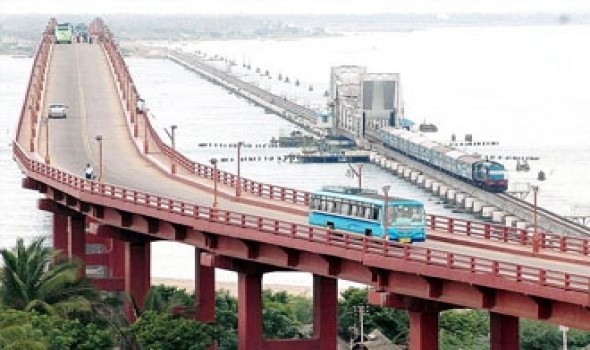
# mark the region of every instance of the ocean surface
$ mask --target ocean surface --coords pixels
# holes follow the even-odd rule
[[[590,47],[585,43],[590,35],[590,26],[522,27],[448,28],[386,33],[347,33],[336,37],[292,40],[255,40],[181,43],[184,50],[199,50],[267,70],[275,77],[280,73],[293,81],[300,80],[302,90],[311,85],[319,95],[329,87],[330,67],[338,65],[366,65],[368,72],[401,73],[406,117],[418,122],[436,123],[440,131],[430,136],[436,140],[449,141],[452,134],[462,141],[464,134],[472,134],[474,141],[498,141],[500,146],[473,148],[467,150],[495,156],[533,156],[541,159],[529,162],[532,168],[528,173],[510,171],[512,187],[534,182],[540,186],[539,205],[568,216],[575,210],[590,213],[590,106],[586,84],[590,79]],[[206,163],[211,158],[235,158],[235,148],[201,147],[202,143],[268,143],[271,138],[286,135],[297,127],[204,80],[170,61],[157,59],[126,58],[134,79],[142,96],[155,116],[153,121],[164,139],[163,127],[177,124],[177,148],[192,159]],[[13,138],[30,71],[31,59],[0,56],[0,170],[2,177],[0,203],[0,247],[11,247],[18,237],[31,237],[50,234],[51,217],[35,208],[38,194],[20,188],[21,174],[12,159],[10,144]],[[242,163],[242,175],[256,180],[300,189],[313,190],[325,184],[355,185],[357,180],[346,176],[347,164],[294,164],[265,161]],[[154,276],[191,279],[194,275],[191,248],[169,243],[156,243],[153,248],[152,267]],[[423,200],[429,213],[458,216],[446,209],[432,196],[371,165],[364,165],[363,185],[377,189],[389,184],[396,195]],[[272,283],[309,284],[312,278],[305,274],[275,274],[265,275],[265,281]],[[296,150],[248,148],[243,150],[245,156],[285,155]],[[236,163],[223,161],[220,169],[235,172]],[[235,274],[219,271],[218,279],[235,280]],[[547,180],[538,183],[536,176],[541,169],[547,174]],[[302,101],[315,106],[312,93]],[[290,88],[277,91],[288,96],[295,90]],[[515,169],[514,161],[502,161],[511,170]],[[271,81],[263,85],[276,89]]]

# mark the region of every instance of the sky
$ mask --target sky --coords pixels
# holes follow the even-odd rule
[[[29,13],[48,14],[112,14],[116,13],[147,14],[283,14],[326,14],[333,13],[344,14],[399,13],[455,13],[459,12],[496,13],[517,12],[522,13],[541,12],[564,13],[590,13],[590,1],[586,0],[288,0],[128,0],[105,0],[91,1],[69,0],[0,0],[0,14],[25,14]]]

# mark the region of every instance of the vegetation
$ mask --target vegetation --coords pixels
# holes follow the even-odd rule
[[[0,276],[0,302],[6,307],[18,310],[30,311],[67,317],[76,313],[92,311],[92,303],[100,299],[100,294],[86,277],[81,277],[79,272],[83,268],[80,262],[60,258],[60,253],[45,245],[44,239],[40,238],[33,241],[29,246],[25,246],[23,239],[18,239],[16,247],[12,250],[4,249],[0,251],[4,264]]]
[[[342,292],[342,298],[339,302],[339,335],[345,339],[349,339],[352,333],[358,333],[360,328],[359,323],[358,306],[362,305],[367,307],[364,314],[364,328],[367,334],[375,329],[379,329],[384,335],[395,343],[400,344],[406,344],[408,336],[408,318],[405,311],[368,305],[368,289],[350,288]]]
[[[59,253],[46,246],[43,239],[36,239],[28,246],[19,238],[15,248],[0,250],[3,266],[0,272],[0,349],[109,349],[116,347],[123,349],[208,349],[216,340],[220,349],[237,350],[238,300],[226,291],[218,291],[216,297],[216,324],[206,324],[192,320],[195,312],[193,305],[194,296],[182,289],[164,286],[156,286],[152,288],[142,308],[136,307],[137,320],[132,323],[125,319],[121,299],[96,291],[87,279],[79,274],[82,264],[61,258]],[[339,333],[347,340],[351,334],[351,330],[358,329],[358,306],[365,306],[364,327],[366,334],[377,328],[393,342],[400,345],[408,345],[408,317],[404,311],[367,305],[368,289],[350,288],[343,292],[339,305]],[[269,339],[303,338],[311,336],[312,302],[310,298],[265,290],[263,294],[263,335]],[[489,350],[489,317],[486,311],[448,310],[440,315],[440,349]],[[555,325],[522,319],[520,341],[522,350],[536,350],[561,347],[562,335]],[[569,349],[584,349],[590,342],[590,333],[570,329],[568,336]]]

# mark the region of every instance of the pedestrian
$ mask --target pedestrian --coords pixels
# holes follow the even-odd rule
[[[95,176],[94,171],[91,165],[89,164],[86,165],[85,174],[85,178],[89,180],[91,180],[95,179]]]

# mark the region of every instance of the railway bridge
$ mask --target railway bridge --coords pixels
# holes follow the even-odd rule
[[[434,216],[428,216],[430,238],[425,244],[406,245],[307,225],[308,192],[262,183],[191,161],[161,140],[150,124],[146,114],[135,109],[139,94],[109,29],[99,18],[91,23],[92,44],[55,45],[52,32],[56,22],[52,19],[43,35],[33,65],[13,146],[13,156],[24,174],[23,187],[42,193],[37,208],[53,213],[53,245],[68,255],[84,260],[88,267],[102,266],[104,273],[96,274],[86,271],[98,287],[107,291],[127,291],[142,305],[150,285],[150,246],[152,242],[166,240],[194,246],[195,257],[186,263],[195,265],[197,319],[206,322],[215,322],[215,268],[234,270],[238,275],[239,323],[239,349],[336,349],[337,327],[337,280],[342,278],[371,286],[370,301],[375,304],[407,310],[410,316],[410,349],[438,349],[438,313],[449,308],[475,308],[490,311],[490,341],[492,349],[519,349],[518,320],[523,317],[590,331],[590,272],[588,268],[590,245],[587,239],[540,232],[540,245],[533,251],[531,236],[527,230]],[[263,274],[273,271],[300,271],[313,274],[314,333],[310,340],[266,340],[262,334],[261,286]],[[47,119],[47,105],[55,100],[69,105],[67,119]],[[87,180],[81,175],[87,162],[100,172],[97,180]]]

